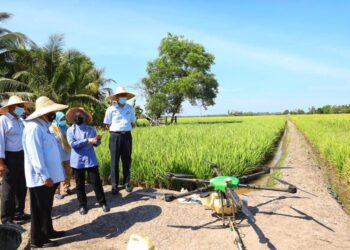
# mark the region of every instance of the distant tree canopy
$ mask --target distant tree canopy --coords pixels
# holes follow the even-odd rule
[[[102,122],[104,111],[108,103],[105,100],[105,96],[113,92],[104,85],[114,80],[104,78],[104,73],[103,69],[97,69],[91,59],[82,53],[76,50],[71,50],[65,51],[63,47],[63,35],[51,35],[45,46],[39,47],[32,42],[23,34],[16,32],[14,33],[4,28],[0,27],[0,99],[6,99],[12,95],[18,95],[25,99],[34,101],[39,96],[46,96],[56,102],[66,104],[70,106],[83,106],[92,112],[96,123]],[[11,16],[9,14],[0,12],[0,21]]]
[[[162,39],[159,49],[159,54],[158,58],[148,63],[147,71],[148,76],[142,79],[142,84],[146,97],[146,110],[149,115],[160,117],[163,113],[168,113],[172,115],[171,123],[173,122],[175,115],[181,111],[182,104],[185,100],[189,101],[192,105],[202,105],[206,110],[207,106],[215,105],[214,100],[218,92],[218,83],[213,73],[211,73],[211,67],[214,63],[214,56],[206,51],[203,46],[188,40],[181,36],[177,36],[169,33],[166,37]]]
[[[303,114],[335,114],[350,113],[350,105],[325,105],[325,106],[317,108],[313,106],[306,112],[303,109],[285,110],[282,112],[250,112],[232,111],[228,110],[226,115],[233,116],[245,116],[266,115],[274,115]]]

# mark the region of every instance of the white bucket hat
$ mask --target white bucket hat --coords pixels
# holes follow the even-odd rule
[[[4,113],[8,112],[8,108],[11,106],[23,104],[23,105],[28,106],[32,104],[31,102],[27,101],[23,101],[20,97],[16,96],[11,96],[8,101],[6,105],[1,108],[0,109],[0,113],[4,114]]]
[[[35,103],[35,110],[32,114],[28,116],[26,120],[31,120],[42,116],[49,113],[54,112],[55,112],[68,108],[68,106],[67,105],[59,104],[55,103],[47,97],[43,96],[42,96],[38,98]]]
[[[133,93],[127,92],[125,88],[122,86],[118,86],[116,90],[116,93],[113,95],[108,97],[108,99],[112,101],[116,101],[118,99],[118,95],[124,94],[128,95],[126,97],[128,100],[134,97],[135,95]]]

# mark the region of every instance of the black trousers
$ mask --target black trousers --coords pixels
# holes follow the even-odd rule
[[[26,183],[25,179],[24,160],[24,151],[15,152],[11,152],[5,151],[5,165],[7,166],[7,170],[4,175],[2,183],[1,208],[1,218],[2,224],[13,220],[16,213],[23,213],[25,206],[25,199],[27,191]]]
[[[104,192],[100,178],[98,167],[96,166],[97,167],[93,167],[81,169],[74,169],[75,171],[74,172],[76,183],[77,196],[79,203],[79,207],[86,206],[87,204],[87,199],[85,189],[85,177],[86,173],[87,173],[91,183],[93,186],[96,197],[97,200],[100,205],[105,204],[106,204],[106,201]]]
[[[30,193],[31,215],[31,243],[37,245],[41,245],[49,240],[49,236],[54,230],[53,228],[51,215],[52,211],[54,196],[56,190],[59,184],[60,183],[55,183],[52,187],[42,186],[31,188],[29,188]]]
[[[110,132],[109,147],[111,154],[111,174],[112,188],[117,190],[119,182],[119,161],[121,157],[123,169],[123,185],[129,183],[130,179],[131,158],[132,150],[132,136],[130,132],[125,134],[115,133],[117,132]]]

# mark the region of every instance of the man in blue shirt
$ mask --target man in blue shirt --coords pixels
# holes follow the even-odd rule
[[[119,174],[119,160],[121,157],[123,169],[123,185],[128,192],[132,192],[132,187],[130,183],[130,169],[131,165],[132,143],[131,129],[135,126],[136,121],[134,109],[131,105],[127,104],[126,101],[134,97],[134,94],[127,92],[124,87],[118,87],[115,95],[109,97],[109,99],[115,103],[106,110],[104,122],[108,127],[110,132],[109,146],[111,154],[111,169],[112,191],[113,196],[118,194]]]
[[[64,178],[64,171],[61,162],[61,158],[58,144],[53,134],[50,133],[49,128],[52,122],[55,118],[56,112],[67,108],[68,106],[55,103],[46,97],[42,96],[37,99],[35,105],[37,110],[27,117],[22,139],[25,158],[25,171],[26,183],[30,193],[31,215],[31,247],[40,247],[38,248],[58,246],[58,242],[50,239],[59,238],[65,236],[65,231],[55,231],[53,228],[51,214],[53,205],[54,193],[59,184]]]
[[[0,109],[0,113],[5,114],[0,117],[0,176],[3,176],[1,203],[1,219],[2,223],[11,223],[15,220],[26,220],[30,219],[30,215],[24,213],[25,201],[27,190],[25,179],[24,166],[24,154],[22,144],[22,137],[24,126],[22,121],[20,118],[24,112],[24,108],[32,103],[24,101],[18,96],[11,96],[8,102],[8,104]]]
[[[110,210],[106,203],[105,195],[100,178],[98,167],[98,161],[94,150],[94,146],[99,146],[101,143],[101,136],[96,134],[96,129],[88,125],[92,120],[91,114],[82,108],[72,108],[67,111],[66,116],[67,120],[73,124],[67,131],[67,139],[71,149],[70,163],[72,168],[74,168],[74,172],[76,183],[76,187],[79,204],[79,211],[81,215],[85,215],[87,212],[87,199],[85,191],[85,177],[86,171],[94,188],[94,189],[97,200],[104,212],[108,212]]]

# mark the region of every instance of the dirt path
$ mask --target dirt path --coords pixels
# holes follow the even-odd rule
[[[69,236],[58,241],[62,244],[56,249],[125,249],[129,236],[134,233],[147,236],[153,241],[157,249],[235,249],[233,244],[234,234],[227,229],[218,229],[212,228],[222,223],[211,216],[211,212],[198,205],[181,204],[176,201],[169,203],[140,197],[134,194],[127,194],[122,191],[122,196],[115,197],[110,194],[110,187],[106,185],[107,199],[112,208],[109,213],[103,213],[101,209],[93,205],[95,201],[93,192],[89,192],[89,203],[91,208],[86,216],[82,216],[76,211],[77,203],[75,196],[66,197],[62,202],[55,200],[54,215],[54,227],[58,230],[66,230]],[[250,210],[255,214],[257,222],[252,226],[239,229],[246,235],[243,240],[248,249],[350,249],[350,219],[327,191],[327,186],[317,165],[317,161],[312,157],[311,149],[293,124],[288,124],[287,158],[284,165],[292,168],[283,170],[283,179],[308,192],[299,192],[295,195],[264,191],[251,192],[241,198],[248,199]],[[29,229],[29,225],[25,224],[25,228]],[[246,220],[241,223],[246,225]]]
[[[252,211],[256,212],[257,225],[263,233],[260,234],[260,242],[265,244],[259,244],[259,237],[253,233],[254,229],[250,228],[245,228],[241,231],[246,234],[245,242],[249,249],[329,249],[350,249],[350,219],[327,191],[327,184],[324,179],[321,169],[319,169],[318,162],[312,154],[312,150],[301,133],[299,133],[294,124],[288,123],[287,146],[287,156],[284,166],[291,168],[283,169],[283,179],[295,185],[306,192],[300,191],[295,195],[287,194],[281,197],[277,193],[265,191],[249,193],[248,197]]]

